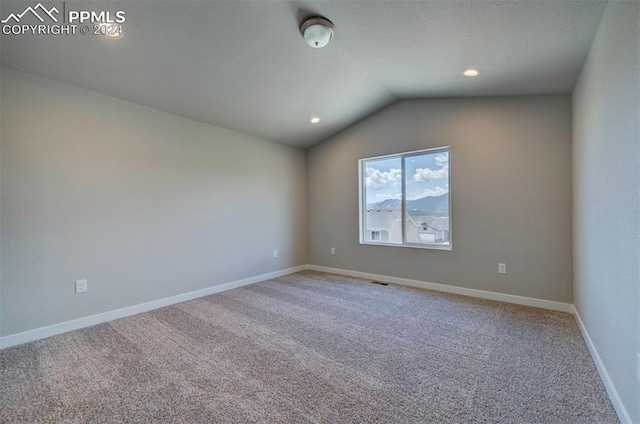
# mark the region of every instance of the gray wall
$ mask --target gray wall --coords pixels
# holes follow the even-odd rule
[[[573,169],[574,175],[574,197],[575,269],[574,298],[575,305],[614,384],[633,422],[640,423],[640,392],[636,375],[636,352],[640,352],[640,130],[640,28],[640,3],[614,1],[609,3],[573,95],[574,125]]]
[[[572,303],[571,132],[571,100],[568,96],[558,96],[417,100],[399,102],[311,149],[308,154],[310,264],[326,266],[564,302]],[[358,244],[358,190],[357,159],[447,145],[452,146],[451,161],[453,251],[445,251],[365,245]],[[497,275],[497,262],[507,262],[509,275]],[[329,255],[331,246],[336,248],[336,256]]]
[[[307,263],[306,214],[306,152],[69,86],[2,68],[1,248],[2,336]],[[74,295],[74,279],[88,278],[89,292]],[[272,258],[272,249],[279,249],[279,258]]]

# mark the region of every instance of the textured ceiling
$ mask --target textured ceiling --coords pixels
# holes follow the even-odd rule
[[[302,147],[312,145],[400,98],[571,93],[605,8],[606,1],[537,0],[433,1],[316,1],[302,2],[237,0],[233,1],[155,1],[65,2],[66,10],[125,10],[124,35],[118,39],[88,35],[47,36],[41,35],[1,35],[0,44],[2,65],[266,139]],[[325,16],[337,26],[334,40],[324,49],[310,49],[298,32],[299,23],[305,18],[317,14]],[[2,1],[0,8],[2,18],[38,2]],[[471,66],[483,71],[476,79],[464,78],[460,73]],[[322,116],[321,124],[311,125],[308,120],[313,115]],[[62,5],[62,2],[50,1],[45,6]]]

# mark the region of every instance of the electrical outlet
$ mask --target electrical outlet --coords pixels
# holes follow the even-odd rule
[[[498,273],[501,274],[507,274],[507,265],[504,263],[499,263],[498,266]]]
[[[88,288],[88,283],[86,279],[84,280],[79,280],[75,281],[75,292],[76,294],[79,293],[87,292]]]
[[[278,256],[278,250],[273,250],[273,258],[277,258]]]
[[[335,255],[335,248],[333,247],[330,248],[330,253],[331,255]]]

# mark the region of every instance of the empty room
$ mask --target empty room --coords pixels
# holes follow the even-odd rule
[[[635,0],[223,0],[1,1],[0,8],[0,423],[640,423],[640,2]]]

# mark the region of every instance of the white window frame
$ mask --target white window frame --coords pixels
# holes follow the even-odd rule
[[[393,247],[403,247],[424,249],[445,250],[452,250],[453,233],[452,226],[452,183],[451,166],[452,158],[450,145],[441,147],[407,152],[358,159],[359,225],[359,243],[366,245],[373,245]],[[445,245],[436,243],[432,244],[414,243],[407,242],[406,219],[405,220],[406,210],[406,188],[405,165],[405,158],[412,156],[417,156],[427,154],[435,154],[439,152],[448,152],[449,168],[448,177],[449,197],[448,195],[449,219],[449,243]],[[367,240],[364,214],[367,210],[366,199],[366,170],[364,164],[372,160],[389,159],[392,158],[400,158],[402,170],[402,196],[401,207],[402,229],[402,243],[392,243],[377,241]]]

